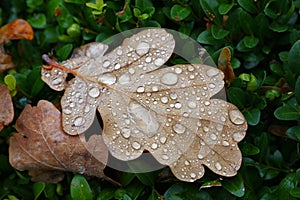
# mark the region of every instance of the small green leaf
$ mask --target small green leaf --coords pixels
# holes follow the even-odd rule
[[[286,134],[291,138],[298,140],[300,140],[300,126],[294,126],[290,128],[286,131]]]
[[[204,44],[214,45],[219,43],[223,41],[221,40],[216,40],[212,35],[211,30],[206,30],[202,32],[198,35],[197,40],[199,43]]]
[[[244,91],[242,89],[235,87],[230,87],[228,90],[228,97],[231,103],[233,103],[235,105],[240,109],[244,108],[244,106],[246,102],[245,95],[244,96]]]
[[[299,198],[300,200],[300,187],[296,187],[292,189],[291,188],[290,195],[296,198]]]
[[[255,3],[255,1],[249,0],[238,0],[238,4],[244,9],[250,13],[253,14],[257,13],[257,9]]]
[[[230,32],[227,30],[225,30],[221,28],[216,25],[212,25],[211,30],[212,36],[216,39],[222,39],[226,37]]]
[[[254,126],[258,124],[260,120],[260,117],[261,113],[259,109],[255,108],[252,109],[244,112],[243,113],[244,115],[249,125],[250,125]]]
[[[97,200],[109,200],[113,198],[114,197],[115,189],[113,188],[106,188],[101,191],[100,192],[97,198]]]
[[[289,103],[284,103],[284,105],[280,107],[279,107],[275,110],[274,114],[277,119],[284,120],[299,120],[300,118],[300,106],[295,102],[287,102]]]
[[[184,19],[190,15],[191,14],[191,10],[189,8],[181,6],[182,5],[175,4],[171,9],[170,14],[172,19],[176,21],[180,21]]]
[[[245,36],[243,39],[244,45],[248,48],[254,48],[259,43],[259,39],[255,37],[251,36]]]
[[[41,182],[37,182],[33,184],[33,188],[34,198],[35,200],[38,199],[38,198],[44,190],[45,188],[45,183]]]
[[[237,9],[237,10],[239,13],[239,20],[240,26],[244,31],[246,34],[253,35],[256,29],[255,21],[252,16],[240,8]]]
[[[226,179],[222,182],[222,186],[229,192],[234,195],[238,197],[240,197],[244,196],[245,192],[245,188],[243,180],[241,175],[239,174],[238,173],[235,177]]]
[[[221,3],[219,7],[218,6],[218,10],[221,15],[225,15],[231,10],[234,5],[234,3],[229,3],[231,4],[225,3]]]
[[[296,177],[296,173],[288,173],[285,178],[281,181],[278,187],[278,199],[291,199],[290,191],[294,188],[296,187],[297,181]]]
[[[280,32],[284,32],[288,30],[289,26],[286,24],[280,24],[276,22],[274,22],[270,24],[269,27],[272,31],[282,33]]]
[[[71,25],[67,30],[68,35],[72,37],[76,37],[80,36],[81,32],[81,30],[80,25],[79,25],[75,23]]]
[[[39,13],[28,19],[28,21],[32,27],[39,29],[42,29],[46,27],[46,15],[41,13]]]
[[[300,64],[300,40],[298,40],[298,41],[294,43],[288,54],[288,60],[289,68],[290,68],[292,72],[296,73],[296,75],[300,75],[300,66],[299,68]]]
[[[6,87],[10,90],[8,91],[12,91],[16,89],[16,80],[14,76],[10,74],[6,75],[4,78],[4,83],[8,86]]]
[[[70,190],[71,196],[73,200],[92,200],[93,198],[92,192],[90,187],[88,183],[84,177],[84,176],[77,174],[73,176],[73,178],[70,185]]]
[[[73,47],[73,45],[71,44],[67,44],[65,45],[64,45],[58,49],[57,48],[56,53],[57,55],[60,60],[66,60],[69,56],[72,51]]]
[[[245,143],[240,143],[239,148],[240,146],[243,156],[249,156],[258,154],[260,152],[259,148],[250,143],[247,143],[243,142]]]

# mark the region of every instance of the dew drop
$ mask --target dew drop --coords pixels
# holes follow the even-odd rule
[[[155,65],[159,67],[159,66],[163,65],[164,62],[162,58],[157,58],[154,62]]]
[[[209,88],[213,89],[217,86],[213,83],[210,83],[208,86]]]
[[[175,71],[176,74],[181,74],[182,73],[182,69],[180,68],[176,68]]]
[[[211,134],[210,135],[210,139],[212,140],[216,140],[217,139],[217,135],[213,133]]]
[[[220,171],[222,169],[222,165],[218,162],[216,162],[214,166],[215,166],[216,169]]]
[[[176,109],[180,109],[182,106],[183,105],[179,102],[176,102],[174,106]]]
[[[85,114],[86,113],[90,111],[90,109],[87,105],[84,110]]]
[[[57,85],[61,84],[63,80],[61,79],[63,78],[58,78],[54,79],[51,83],[53,85]]]
[[[154,150],[158,148],[158,144],[156,143],[152,143],[151,148]]]
[[[229,113],[229,117],[231,121],[235,124],[240,125],[244,123],[245,122],[244,118],[241,113],[237,110],[230,110]]]
[[[195,177],[196,179],[196,173],[192,173],[194,172],[190,173],[190,177],[194,179]]]
[[[197,106],[196,102],[191,101],[189,102],[188,103],[188,107],[192,109],[196,108]]]
[[[69,115],[73,112],[72,111],[68,109],[63,109],[63,113]]]
[[[224,140],[223,142],[222,140],[222,145],[225,146],[229,146],[230,145],[228,141]]]
[[[128,128],[123,128],[121,133],[123,137],[127,139],[128,138],[129,138],[131,134],[131,130]]]
[[[176,74],[169,72],[170,73],[165,73],[161,78],[161,82],[166,85],[174,85],[176,84],[178,80],[178,76]]]
[[[101,74],[103,75],[99,77],[98,81],[99,81],[106,84],[111,85],[115,83],[116,81],[116,76],[114,74],[110,73],[104,73],[106,74]]]
[[[121,65],[118,63],[116,63],[114,67],[115,69],[116,70],[117,70],[121,68]]]
[[[161,97],[161,102],[165,104],[168,102],[168,97],[164,96],[165,97]]]
[[[127,71],[131,74],[134,74],[135,73],[135,69],[133,68],[131,68]]]
[[[111,61],[105,60],[103,64],[103,67],[107,68],[108,67],[109,67],[111,63],[109,62]]]
[[[165,154],[163,154],[162,157],[163,160],[168,160],[169,158],[169,156]]]
[[[152,59],[151,57],[146,57],[145,60],[146,63],[150,63]]]
[[[171,93],[170,96],[170,98],[174,100],[178,98],[176,97],[178,97],[176,93]]]
[[[77,117],[77,119],[76,117],[73,123],[73,124],[75,127],[79,127],[79,126],[83,125],[84,121],[85,120],[81,117]]]
[[[123,53],[122,49],[118,49],[116,53],[117,53],[117,55],[121,56]]]
[[[159,86],[153,86],[152,89],[153,92],[157,92],[159,88],[157,87]]]
[[[141,42],[141,44],[140,42],[136,48],[136,53],[140,56],[142,56],[149,52],[150,47],[148,43],[144,42]]]
[[[206,72],[209,77],[212,77],[218,74],[219,72],[217,69],[213,68],[210,69],[206,71],[208,72]]]
[[[205,157],[203,155],[199,153],[197,156],[199,159],[203,159]]]
[[[120,84],[126,84],[130,82],[131,80],[130,75],[128,73],[124,73],[124,74],[120,76],[118,80]]]
[[[209,127],[205,126],[204,125],[203,130],[204,132],[208,132],[209,131]]]
[[[190,162],[187,160],[185,160],[184,163],[186,166],[190,165]]]
[[[137,150],[141,148],[141,144],[135,141],[135,142],[132,143],[132,147]]]
[[[137,88],[137,92],[139,93],[143,93],[145,90],[146,89],[142,86],[141,86]]]
[[[167,138],[163,136],[159,139],[162,144],[166,143]]]
[[[194,67],[191,65],[188,66],[188,71],[190,71],[190,72],[194,70]]]
[[[173,130],[178,134],[180,134],[184,133],[186,129],[185,126],[184,126],[181,124],[178,123],[173,126]]]
[[[72,108],[74,108],[76,104],[74,102],[70,102],[69,106]]]
[[[235,141],[238,142],[243,138],[243,135],[241,133],[237,132],[232,135],[234,136],[232,136]]]
[[[90,89],[88,93],[90,97],[97,98],[100,94],[100,92],[98,88],[94,87]]]
[[[210,102],[209,101],[205,101],[204,104],[205,106],[209,106],[210,104]]]

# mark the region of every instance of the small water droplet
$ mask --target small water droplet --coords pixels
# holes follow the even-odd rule
[[[52,80],[51,84],[53,85],[57,85],[61,84],[63,80],[61,79],[63,78],[58,77],[60,78],[57,78],[53,80]]]
[[[199,159],[203,159],[205,157],[203,155],[199,153],[197,156]]]
[[[208,86],[209,88],[213,89],[217,86],[213,83],[210,83]]]
[[[176,109],[180,109],[182,106],[183,105],[179,102],[176,102],[174,106]]]
[[[167,138],[163,136],[159,139],[162,144],[164,144],[166,142]]]
[[[131,78],[129,74],[128,73],[124,73],[124,74],[120,76],[118,80],[120,84],[126,84],[130,82],[131,80]]]
[[[196,108],[197,106],[196,102],[192,101],[188,102],[188,107],[192,109]]]
[[[158,144],[156,143],[152,143],[151,148],[154,150],[158,148]]]
[[[204,132],[208,132],[209,131],[209,127],[205,126],[204,125],[203,130]]]
[[[94,87],[90,89],[88,93],[90,97],[97,98],[100,94],[100,92],[98,88]]]
[[[105,60],[103,63],[103,67],[107,68],[108,67],[109,67],[111,63],[109,62],[111,61]]]
[[[237,110],[230,110],[229,113],[230,120],[235,124],[240,125],[244,123],[245,121],[243,115]]]
[[[72,111],[68,109],[63,109],[63,113],[69,115],[73,112]]]
[[[216,169],[220,171],[222,169],[222,165],[218,162],[216,162],[214,166],[215,166]]]
[[[75,127],[79,127],[79,126],[83,125],[83,124],[85,120],[81,117],[77,117],[76,119],[75,117],[73,124]]]
[[[135,69],[133,68],[131,68],[127,71],[131,74],[134,74],[135,73]]]
[[[70,102],[69,105],[71,108],[74,108],[76,104],[74,102]]]
[[[140,42],[136,48],[136,53],[140,56],[142,56],[149,52],[150,47],[148,43],[144,42],[141,42],[141,44]]]
[[[162,58],[157,58],[154,62],[155,65],[159,67],[159,66],[163,65],[164,62]]]
[[[122,49],[118,49],[116,53],[117,53],[117,55],[121,56],[123,53]]]
[[[85,114],[86,113],[90,111],[90,109],[87,105],[84,110]]]
[[[210,135],[210,139],[212,140],[216,140],[217,139],[217,135],[213,133],[211,134]]]
[[[178,97],[176,93],[171,93],[170,96],[170,98],[174,100],[178,98],[176,97]]]
[[[222,145],[225,146],[229,146],[230,145],[228,141],[224,140],[223,142],[222,140]]]
[[[118,63],[116,63],[114,67],[115,69],[116,70],[117,70],[121,68],[121,65]]]
[[[176,74],[169,72],[170,73],[165,73],[161,78],[161,82],[166,85],[174,85],[176,84],[178,80],[178,76]]]
[[[168,102],[168,97],[164,96],[165,97],[161,97],[161,102],[165,104],[166,103]]]
[[[123,128],[121,133],[123,137],[127,139],[128,138],[129,138],[131,134],[131,130],[128,128]]]
[[[142,86],[141,86],[137,88],[137,92],[139,93],[143,93],[145,90],[146,89]]]
[[[209,106],[210,104],[210,102],[209,101],[205,101],[204,104],[205,106]]]
[[[153,92],[157,92],[159,88],[157,87],[159,86],[153,86],[152,89]]]
[[[187,160],[185,160],[184,163],[186,166],[190,165],[190,162]]]
[[[176,74],[181,74],[182,73],[182,69],[180,68],[176,68],[175,71]]]
[[[116,77],[114,74],[110,73],[104,73],[106,74],[102,74],[99,78],[98,81],[99,81],[106,84],[111,85],[115,83],[117,78]]]
[[[178,134],[180,134],[184,133],[186,129],[185,126],[184,126],[181,124],[178,123],[173,126],[173,130]]]
[[[194,179],[195,177],[196,179],[196,173],[192,173],[194,172],[190,173],[190,177]]]
[[[243,138],[243,135],[241,133],[237,132],[232,135],[234,136],[232,136],[235,141],[238,142]]]
[[[211,77],[216,75],[220,72],[216,69],[214,68],[212,68],[210,69],[206,72],[209,77]]]
[[[188,66],[188,71],[190,71],[190,72],[194,70],[194,67],[191,65]]]
[[[148,56],[148,57],[145,58],[145,62],[148,63],[150,63],[152,59],[152,58]]]
[[[135,142],[132,143],[132,147],[137,150],[141,148],[141,144],[135,141]]]
[[[162,157],[163,160],[168,160],[169,158],[169,156],[165,154],[163,154]]]

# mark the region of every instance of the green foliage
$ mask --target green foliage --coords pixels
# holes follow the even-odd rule
[[[129,0],[124,1],[104,0],[1,0],[0,5],[0,25],[4,25],[16,18],[24,18],[33,26],[35,34],[33,41],[13,41],[5,44],[6,52],[11,55],[16,68],[0,75],[0,82],[7,85],[13,98],[16,120],[26,103],[36,104],[38,100],[45,99],[58,103],[62,93],[51,91],[40,78],[41,54],[50,53],[60,61],[69,57],[73,49],[87,43],[95,41],[100,42],[119,32],[138,27],[162,27],[176,30],[189,36],[205,47],[216,63],[221,49],[226,46],[230,48],[232,56],[231,61],[236,77],[226,89],[228,100],[239,108],[244,114],[249,126],[246,138],[239,144],[243,157],[243,164],[236,177],[222,178],[209,172],[207,167],[205,177],[194,183],[184,183],[176,181],[170,177],[162,176],[167,170],[142,174],[133,174],[122,172],[110,173],[121,185],[115,185],[108,181],[66,173],[66,178],[58,184],[32,183],[27,173],[14,170],[8,163],[7,141],[14,131],[14,123],[0,131],[0,199],[133,199],[146,199],[151,200],[163,198],[167,200],[194,199],[300,199],[300,170],[299,166],[300,150],[300,32],[299,16],[300,0],[262,0],[258,1],[246,0],[183,0],[179,1]]]

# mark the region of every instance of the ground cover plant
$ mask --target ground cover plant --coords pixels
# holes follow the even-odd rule
[[[300,1],[263,0],[259,1],[239,0],[173,0],[152,1],[148,0],[105,1],[69,0],[5,0],[0,2],[0,27],[16,19],[25,19],[33,29],[34,38],[28,36],[31,32],[27,26],[25,33],[20,27],[21,37],[10,37],[4,34],[7,29],[0,31],[1,52],[0,81],[1,86],[0,131],[0,199],[7,199],[172,199],[300,199],[300,170],[299,166],[300,150],[300,34],[299,11]],[[34,109],[46,110],[49,105],[41,100],[52,102],[58,110],[52,111],[53,116],[59,115],[60,101],[63,93],[52,90],[41,80],[42,55],[49,53],[59,61],[67,60],[75,48],[94,41],[101,42],[113,35],[131,29],[142,27],[161,27],[178,31],[191,37],[205,48],[219,67],[225,72],[227,100],[236,106],[244,116],[248,124],[247,136],[238,144],[243,156],[242,165],[235,177],[223,177],[212,172],[207,167],[204,177],[192,183],[182,182],[175,178],[168,168],[148,173],[128,173],[106,168],[103,177],[85,176],[79,173],[63,172],[57,183],[46,183],[48,179],[32,182],[28,171],[19,171],[9,165],[8,148],[10,139],[18,132],[22,132],[28,124],[33,124],[38,120],[29,116]],[[181,64],[182,60],[174,58],[170,61],[172,65]],[[229,70],[225,69],[230,65],[233,69],[235,77]],[[19,116],[26,120],[26,124],[20,122]],[[8,119],[1,119],[5,115],[9,115]],[[12,98],[12,105],[6,102]],[[28,115],[23,114],[24,109]]]

